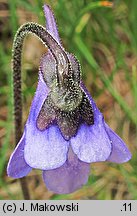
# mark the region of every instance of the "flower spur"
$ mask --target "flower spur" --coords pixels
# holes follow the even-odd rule
[[[61,44],[54,16],[49,6],[44,5],[44,9],[46,20],[46,29],[39,25],[34,23],[29,23],[22,26],[17,33],[14,41],[13,68],[15,84],[14,89],[14,98],[17,99],[16,93],[20,88],[17,80],[20,79],[21,55],[23,40],[26,34],[32,33],[39,37],[48,48],[48,52],[42,57],[40,65],[38,86],[31,106],[29,116],[24,128],[24,132],[13,153],[10,158],[7,169],[8,175],[14,178],[21,178],[25,176],[30,172],[32,168],[43,170],[43,179],[48,189],[56,193],[62,194],[74,192],[87,182],[90,170],[90,163],[94,162],[107,161],[118,163],[124,163],[131,159],[131,154],[123,141],[105,122],[102,114],[99,110],[83,83],[80,76],[80,66],[78,61],[75,56],[66,52]],[[15,106],[15,121],[20,122],[16,115],[20,110],[19,104]]]

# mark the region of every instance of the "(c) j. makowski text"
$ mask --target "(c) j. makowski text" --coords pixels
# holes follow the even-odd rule
[[[51,212],[49,211],[54,212],[52,211],[63,212],[67,211],[78,212],[79,210],[79,205],[78,203],[74,203],[72,202],[69,204],[51,204],[43,203],[43,204],[36,202],[38,203],[34,203],[32,202],[28,205],[27,203],[23,202],[20,206],[20,204],[18,205],[14,203],[8,204],[5,203],[3,206],[3,212],[7,213],[8,212],[14,212],[12,213],[19,212],[23,212],[27,211],[32,212]]]

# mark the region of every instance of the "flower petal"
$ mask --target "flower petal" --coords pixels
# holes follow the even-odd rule
[[[105,123],[106,130],[110,139],[112,143],[112,152],[108,159],[106,160],[117,163],[122,163],[126,162],[131,159],[131,155],[132,156],[130,152],[121,138],[106,124]]]
[[[31,108],[30,113],[25,129],[26,136],[25,137],[25,150],[24,152],[25,156],[24,156],[26,161],[31,167],[41,169],[47,170],[48,169],[53,169],[58,167],[65,163],[68,149],[69,142],[68,142],[63,138],[57,125],[53,125],[49,127],[49,128],[42,131],[37,128],[36,123],[38,115],[45,100],[47,96],[48,92],[47,86],[43,80],[41,74],[40,77],[37,89]]]
[[[71,193],[80,188],[88,181],[88,178],[90,170],[90,164],[80,161],[74,153],[70,150],[68,155],[68,159],[63,166],[60,167],[56,169],[45,171],[43,171],[43,178],[46,185],[48,189],[56,193],[60,194],[64,194]]]
[[[49,32],[55,39],[60,45],[60,39],[58,31],[56,22],[54,16],[54,15],[51,9],[48,5],[45,4],[44,7],[44,12],[46,20],[46,28]]]
[[[88,163],[100,161],[105,161],[109,156],[111,152],[111,143],[109,139],[108,135],[105,128],[103,115],[101,114],[92,98],[88,92],[82,82],[81,86],[88,98],[93,108],[94,116],[94,124],[89,126],[85,123],[86,124],[81,124],[76,135],[76,136],[71,138],[71,143],[73,151],[77,154],[78,158],[83,161]]]
[[[30,172],[32,168],[25,162],[24,157],[24,153],[25,137],[25,133],[23,133],[23,135],[20,141],[12,154],[8,163],[7,170],[8,176],[15,178],[21,178],[25,176]]]

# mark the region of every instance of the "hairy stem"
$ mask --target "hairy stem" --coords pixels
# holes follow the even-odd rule
[[[19,28],[19,29],[15,37],[13,45],[13,73],[14,93],[14,100],[15,122],[16,140],[16,144],[20,140],[22,132],[22,104],[21,85],[21,59],[23,43],[25,36],[30,33],[34,34],[48,47],[55,58],[57,65],[58,69],[61,67],[65,69],[65,70],[67,74],[67,66],[69,65],[69,61],[66,54],[54,39],[46,30],[46,29],[39,25],[34,23],[28,23],[23,25]],[[63,79],[62,77],[61,80]]]
[[[49,49],[53,55],[56,61],[56,70],[61,72],[60,74],[56,74],[57,80],[57,82],[62,82],[62,71],[65,71],[65,75],[66,77],[69,69],[69,61],[67,56],[60,46],[55,40],[46,30],[46,29],[39,25],[34,23],[28,23],[23,25],[22,25],[17,32],[14,40],[13,47],[13,73],[14,93],[14,105],[15,125],[15,132],[16,146],[19,141],[21,137],[22,133],[22,101],[21,80],[21,59],[23,44],[24,38],[25,38],[27,34],[31,33],[37,36]],[[29,193],[26,180],[25,178],[24,178],[20,180],[23,193],[25,199],[30,199]]]

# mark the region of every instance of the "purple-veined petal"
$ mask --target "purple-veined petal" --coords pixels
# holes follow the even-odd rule
[[[51,125],[49,128],[42,131],[37,128],[36,123],[37,118],[43,103],[46,98],[48,94],[48,90],[46,85],[40,73],[40,77],[38,85],[34,99],[31,108],[29,117],[25,127],[25,147],[24,152],[25,156],[24,156],[26,161],[31,167],[40,169],[44,169],[44,170],[56,168],[60,166],[65,163],[66,160],[69,143],[63,138],[57,125]]]
[[[48,189],[56,193],[61,194],[65,194],[75,192],[73,191],[77,190],[82,187],[82,185],[86,184],[88,180],[88,178],[90,171],[90,164],[80,161],[77,156],[73,153],[71,149],[69,150],[68,159],[63,166],[60,167],[56,169],[45,171],[43,171],[43,178],[46,185]]]
[[[58,74],[59,76],[58,77],[60,80],[60,76],[61,75],[61,77],[64,76],[68,77],[69,67],[69,61],[68,56],[63,47],[62,46],[58,31],[57,25],[56,22],[54,15],[54,14],[49,6],[45,4],[44,7],[44,12],[46,20],[46,29],[56,41],[57,42],[59,46],[58,46],[53,43],[52,50],[53,48],[56,58],[57,62]],[[71,56],[71,53],[70,55],[73,59],[74,61],[74,57]],[[62,71],[64,71],[62,75]],[[59,75],[60,72],[61,72],[61,74]],[[76,65],[78,63],[77,61]],[[62,79],[60,81],[62,82]],[[50,54],[50,49],[49,52]],[[76,61],[76,58],[75,59]]]
[[[54,15],[50,7],[51,6],[49,6],[45,4],[44,7],[44,12],[46,20],[46,28],[49,33],[54,37],[57,42],[61,45],[60,40],[59,34],[58,31],[57,26]]]
[[[7,172],[8,176],[15,178],[21,178],[25,176],[30,172],[32,168],[25,162],[24,155],[25,136],[25,133],[23,133],[23,135],[20,141],[16,147],[10,158],[9,163],[8,161]]]
[[[122,163],[126,162],[131,159],[131,155],[132,156],[130,152],[121,138],[106,124],[105,123],[106,130],[111,141],[112,145],[112,150],[111,154],[107,160],[113,162],[118,163]]]
[[[71,142],[72,148],[74,152],[78,157],[81,160],[85,162],[92,163],[90,162],[104,161],[108,158],[111,152],[111,143],[105,128],[104,122],[104,118],[103,117],[92,98],[86,89],[83,83],[81,83],[81,86],[84,91],[89,99],[91,104],[93,108],[94,114],[94,124],[89,126],[89,125],[82,123],[78,129],[76,136],[71,138]]]

